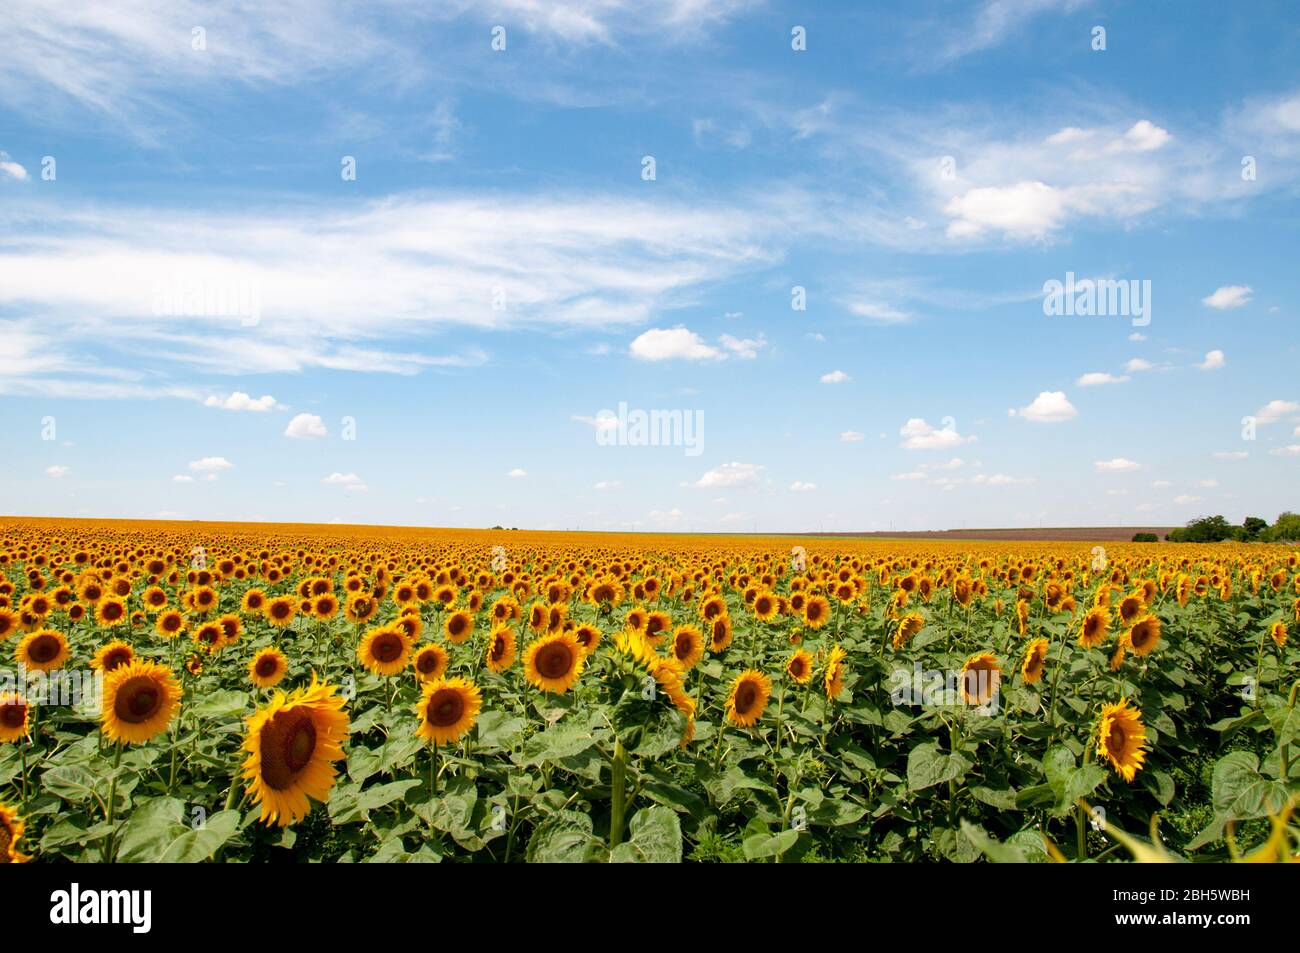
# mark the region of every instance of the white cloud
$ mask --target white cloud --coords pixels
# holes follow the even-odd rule
[[[1106,149],[1110,152],[1147,152],[1157,150],[1166,144],[1171,138],[1168,131],[1144,119],[1138,121],[1126,131],[1122,138],[1113,141]]]
[[[975,484],[986,484],[992,486],[1006,486],[1029,485],[1035,483],[1037,479],[1030,477],[1013,477],[1006,474],[999,473],[991,475],[978,474],[971,478],[971,482]]]
[[[1201,479],[1197,484],[1199,487],[1209,489],[1218,487],[1218,481],[1214,479]]]
[[[363,483],[359,476],[352,472],[346,473],[334,472],[324,478],[321,482],[332,485],[355,485]]]
[[[730,462],[705,472],[701,478],[693,484],[700,488],[720,488],[750,485],[756,483],[765,467],[759,465],[736,462]]]
[[[1124,369],[1130,373],[1136,373],[1146,371],[1152,369],[1154,365],[1150,362],[1142,358],[1133,358],[1128,361]]]
[[[1172,485],[1170,481],[1166,480],[1157,480],[1152,482],[1151,486],[1155,489],[1167,489]]]
[[[1237,460],[1246,459],[1250,454],[1246,451],[1216,451],[1211,454],[1215,459],[1226,460]]]
[[[912,471],[893,475],[891,479],[897,481],[918,481],[927,479],[927,474],[919,471]]]
[[[317,415],[303,412],[297,415],[291,420],[284,431],[284,435],[295,439],[322,438],[328,436],[328,432],[321,418]]]
[[[182,474],[172,476],[172,481],[178,483],[190,483],[194,482],[193,477]]]
[[[1076,382],[1077,386],[1089,387],[1129,381],[1131,378],[1126,375],[1122,376],[1117,376],[1104,372],[1090,372],[1079,377]]]
[[[188,465],[189,469],[198,472],[213,473],[233,468],[233,464],[225,458],[220,456],[211,456],[192,461]]]
[[[881,301],[857,298],[859,299],[845,299],[842,303],[851,313],[883,325],[908,323],[912,318],[911,314],[892,305]]]
[[[1018,411],[1019,416],[1034,422],[1043,423],[1062,422],[1076,417],[1078,413],[1076,409],[1070,402],[1064,392],[1040,392],[1033,402]]]
[[[1207,306],[1219,310],[1226,310],[1233,309],[1243,306],[1249,302],[1253,293],[1249,286],[1239,285],[1220,286],[1209,296],[1202,299],[1202,303]]]
[[[925,450],[950,448],[974,441],[975,437],[962,437],[949,419],[945,419],[946,426],[942,429],[937,429],[921,418],[911,418],[899,429],[899,435],[905,438],[899,446],[909,450]]]
[[[1058,190],[1040,181],[1024,181],[1008,186],[993,186],[969,189],[963,195],[952,197],[944,207],[944,211],[951,219],[947,227],[947,234],[954,238],[980,237],[988,230],[997,230],[1007,237],[1020,238],[1041,238],[1062,226],[1066,212],[1066,203]]]
[[[62,465],[53,465],[45,469],[45,473],[49,476],[56,479],[66,476],[70,471],[69,467]]]
[[[795,481],[790,485],[789,490],[796,492],[808,492],[816,490],[816,484],[811,482]]]
[[[1137,470],[1141,468],[1141,464],[1125,458],[1117,457],[1106,461],[1096,461],[1094,465],[1097,472],[1123,472]]]
[[[845,382],[851,379],[849,375],[840,370],[835,370],[824,374],[820,377],[820,381],[825,384],[836,384]]]
[[[527,472],[525,469],[516,467],[512,469],[507,473],[508,477],[516,479],[527,477]]]
[[[593,417],[578,415],[571,416],[571,420],[582,423],[593,428],[598,434],[617,430],[619,425],[619,418],[612,411],[602,411]]]
[[[1198,496],[1187,494],[1180,494],[1174,498],[1174,504],[1183,505],[1202,501],[1202,498]]]
[[[240,391],[235,391],[226,397],[210,396],[204,402],[205,406],[237,411],[266,412],[275,409],[279,406],[271,395],[264,395],[256,400],[248,394]]]
[[[1202,370],[1215,370],[1223,368],[1226,362],[1224,352],[1218,349],[1207,352],[1203,361],[1195,366]]]
[[[1271,455],[1280,456],[1300,456],[1300,444],[1294,444],[1288,446],[1274,449],[1269,451]]]
[[[7,152],[0,150],[0,179],[8,177],[18,181],[25,181],[29,178],[26,170],[23,166],[12,159]]]
[[[725,356],[718,348],[708,345],[700,336],[684,327],[670,329],[651,329],[638,336],[630,345],[629,352],[634,358],[645,361],[659,361],[676,359],[696,361],[701,360],[716,360]]]
[[[602,491],[606,491],[610,490],[621,489],[623,485],[620,481],[614,480],[616,481],[600,481],[593,485],[595,490]]]
[[[1300,413],[1300,403],[1293,401],[1273,400],[1255,412],[1256,422],[1261,424],[1274,423],[1288,416]]]
[[[733,355],[743,359],[753,359],[757,357],[758,352],[768,345],[765,337],[761,332],[756,339],[740,339],[728,334],[721,335],[718,340],[722,347]]]
[[[940,463],[923,463],[920,465],[922,470],[950,470],[961,469],[967,465],[963,459],[958,457],[954,457],[947,461]],[[975,466],[980,465],[976,462]]]
[[[1128,335],[1128,340],[1135,343],[1147,341],[1147,336],[1140,332],[1134,331]]]
[[[864,434],[860,432],[849,430],[840,433],[839,441],[847,443],[860,442],[864,440]]]

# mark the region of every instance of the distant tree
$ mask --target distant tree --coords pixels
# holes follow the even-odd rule
[[[503,527],[500,525],[495,525],[490,529],[495,530],[503,530]]]
[[[1260,538],[1262,533],[1270,527],[1267,521],[1261,518],[1252,516],[1245,519],[1242,525],[1243,539],[1247,541],[1252,541]]]
[[[1158,535],[1154,533],[1144,532],[1137,532],[1132,538],[1132,542],[1158,542]]]
[[[1187,523],[1184,539],[1176,540],[1197,543],[1219,542],[1233,538],[1234,534],[1234,527],[1221,515],[1199,517]]]
[[[1272,527],[1267,530],[1262,537],[1268,541],[1300,541],[1300,514],[1288,512],[1281,513]]]

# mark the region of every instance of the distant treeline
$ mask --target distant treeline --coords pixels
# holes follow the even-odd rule
[[[1240,526],[1233,524],[1221,515],[1199,517],[1188,522],[1185,527],[1172,530],[1164,536],[1167,541],[1176,542],[1209,543],[1227,541],[1250,542],[1287,542],[1300,541],[1300,515],[1288,511],[1281,514],[1271,526],[1265,519],[1257,517],[1247,517]],[[1153,533],[1138,533],[1133,536],[1133,542],[1155,542],[1159,538]]]

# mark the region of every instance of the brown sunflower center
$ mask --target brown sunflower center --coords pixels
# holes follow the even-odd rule
[[[132,658],[132,654],[130,650],[126,648],[116,648],[106,654],[103,661],[103,667],[105,672],[112,671],[120,666],[130,662]]]
[[[107,620],[113,621],[121,618],[124,612],[123,608],[118,603],[105,603],[103,610],[103,617]]]
[[[416,665],[418,671],[422,674],[428,674],[434,671],[438,668],[439,658],[435,652],[429,651],[421,654],[417,660]]]
[[[310,715],[303,711],[281,710],[263,726],[260,736],[261,768],[262,780],[274,790],[283,790],[291,785],[296,777],[309,763],[316,747],[317,734],[315,725]]]
[[[502,636],[498,635],[494,640],[492,646],[490,656],[493,661],[499,661],[506,655],[507,645],[506,639]]]
[[[756,686],[750,682],[745,682],[740,685],[736,692],[736,710],[743,714],[748,713],[752,708],[757,700],[758,690]]]
[[[275,674],[278,669],[278,660],[273,656],[266,656],[258,660],[256,668],[257,674],[261,677],[266,678]]]
[[[457,723],[462,717],[465,707],[464,700],[459,692],[452,689],[441,689],[433,694],[426,708],[426,717],[429,723],[436,727],[448,727]]]
[[[60,649],[60,643],[55,637],[48,635],[42,635],[34,639],[29,648],[29,655],[32,660],[38,663],[48,663],[58,656]]]
[[[12,702],[0,707],[0,722],[7,728],[14,729],[22,726],[26,716],[26,708],[25,704]]]
[[[573,653],[566,645],[559,643],[552,643],[542,648],[537,654],[535,662],[538,671],[545,677],[551,679],[560,679],[569,673],[573,665]]]
[[[113,711],[119,720],[132,724],[147,722],[162,706],[163,696],[159,686],[153,679],[146,676],[135,676],[118,688]]]
[[[449,620],[448,627],[449,633],[454,636],[459,635],[465,630],[465,620],[459,616],[454,616]]]
[[[375,658],[382,663],[391,663],[400,657],[402,650],[402,643],[400,638],[392,633],[381,633],[374,641],[372,645],[372,651]]]

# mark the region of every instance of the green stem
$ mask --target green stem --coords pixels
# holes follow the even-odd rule
[[[114,848],[114,825],[116,801],[116,790],[120,763],[124,744],[119,740],[117,743],[106,808],[106,818],[108,830],[105,836],[103,863],[111,862]]]
[[[626,751],[620,738],[616,743],[611,769],[612,773],[612,798],[609,844],[611,851],[622,841],[626,806]]]

